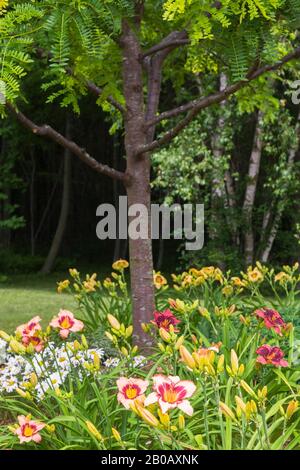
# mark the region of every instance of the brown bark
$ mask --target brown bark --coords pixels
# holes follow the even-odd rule
[[[123,52],[123,72],[124,92],[127,105],[125,121],[125,144],[127,159],[127,172],[130,176],[130,182],[127,186],[128,208],[135,204],[143,204],[148,212],[148,239],[129,239],[130,266],[134,335],[136,343],[143,347],[147,346],[149,338],[144,332],[141,325],[150,321],[155,308],[153,278],[152,243],[150,233],[150,212],[151,202],[150,179],[150,159],[148,154],[137,155],[136,149],[147,142],[147,134],[145,129],[143,87],[143,72],[140,60],[141,51],[137,38],[128,23],[124,20],[121,41]]]

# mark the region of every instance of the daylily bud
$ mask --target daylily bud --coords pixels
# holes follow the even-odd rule
[[[217,371],[218,373],[222,373],[224,369],[224,355],[222,354],[219,358],[217,366]]]
[[[125,347],[121,347],[121,351],[124,356],[127,357],[129,355],[128,351]]]
[[[17,341],[13,339],[12,339],[9,344],[9,345],[13,352],[17,353],[18,354],[25,354],[26,350],[26,349],[22,344]]]
[[[162,341],[169,342],[171,341],[171,336],[164,328],[160,328],[159,331],[160,337],[164,340]]]
[[[242,376],[245,370],[245,368],[244,364],[241,364],[239,367],[237,376],[238,375],[240,377]]]
[[[81,348],[81,346],[78,340],[75,340],[73,344],[73,347],[75,351],[79,351]]]
[[[31,394],[27,391],[26,392],[19,388],[16,388],[16,392],[23,398],[30,400],[32,399],[32,398]]]
[[[50,433],[54,433],[56,428],[55,429],[55,425],[54,424],[48,425],[50,424],[46,425],[46,430]]]
[[[163,344],[162,343],[158,343],[158,347],[160,350],[160,351],[164,353],[165,352],[165,348]]]
[[[246,411],[246,404],[239,396],[235,396],[235,400],[238,407],[245,413]]]
[[[158,416],[159,414],[160,421],[165,428],[168,428],[170,424],[170,417],[167,412],[166,414],[162,413],[159,409],[158,411]]]
[[[126,328],[125,334],[126,338],[128,338],[132,335],[133,331],[133,327],[131,324],[130,326]]]
[[[116,441],[120,442],[122,441],[120,433],[114,428],[112,426],[112,433],[113,437],[117,440]]]
[[[141,324],[142,330],[146,333],[150,332],[149,331],[149,325],[144,323]]]
[[[143,407],[137,402],[136,403],[136,407],[141,418],[150,425],[154,427],[158,427],[159,426],[159,422],[157,419],[150,411]]]
[[[84,348],[84,349],[88,349],[88,343],[85,336],[83,335],[81,335],[81,339],[82,345]]]
[[[112,327],[113,328],[118,331],[119,329],[120,331],[121,326],[119,322],[113,315],[109,314],[107,315],[107,319]]]
[[[178,420],[178,426],[180,430],[183,430],[185,427],[185,419],[183,415],[179,415]]]
[[[262,400],[264,400],[266,398],[267,394],[267,386],[265,386],[260,390],[259,388],[258,393],[258,398]]]
[[[136,344],[132,349],[132,354],[136,354],[138,350],[138,346]]]
[[[35,352],[34,346],[30,343],[27,347],[26,345],[26,353],[30,354],[34,354]]]
[[[220,410],[225,416],[234,421],[236,420],[234,413],[232,411],[225,403],[221,402],[219,404],[219,408]]]
[[[210,316],[210,315],[207,309],[203,307],[199,307],[199,309],[198,309],[201,316],[203,316],[205,318],[209,318]]]
[[[245,391],[251,396],[255,398],[256,398],[256,395],[253,389],[243,380],[241,380],[240,384]]]
[[[179,349],[183,343],[185,338],[184,337],[183,335],[179,337],[175,344],[175,350],[179,350]]]
[[[4,341],[9,342],[10,342],[11,338],[11,336],[10,336],[5,332],[1,330],[0,331],[0,339],[1,337]]]
[[[293,400],[288,404],[286,412],[286,418],[289,420],[297,410],[299,405],[298,402],[299,401]]]
[[[38,381],[37,375],[35,373],[31,373],[30,376],[30,382],[33,387],[35,387],[37,385]]]
[[[197,345],[198,344],[198,340],[196,336],[193,334],[192,333],[191,338],[193,343]]]
[[[192,369],[193,369],[196,367],[196,363],[193,357],[187,349],[182,345],[179,349],[180,355],[182,360],[186,365]]]
[[[112,341],[113,343],[114,339],[113,335],[110,334],[112,333],[106,332],[105,333],[106,337],[111,341]]]
[[[100,368],[101,363],[99,355],[96,353],[94,353],[93,358],[94,368],[95,366],[96,370],[99,370]]]
[[[236,375],[238,371],[239,367],[239,364],[238,357],[235,351],[232,348],[231,353],[231,368],[234,375]]]
[[[85,423],[88,430],[98,441],[103,441],[103,437],[94,425],[94,424],[89,421],[86,421]]]

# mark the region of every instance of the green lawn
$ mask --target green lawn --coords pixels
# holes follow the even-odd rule
[[[76,303],[71,295],[65,294],[57,294],[56,289],[56,282],[66,278],[66,273],[57,273],[49,276],[29,275],[22,275],[10,276],[7,282],[0,285],[0,329],[10,332],[13,332],[17,325],[25,322],[35,315],[39,315],[43,320],[44,324],[51,318],[58,313],[60,308],[72,310],[76,309]]]

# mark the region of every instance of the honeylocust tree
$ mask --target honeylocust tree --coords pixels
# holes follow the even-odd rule
[[[300,15],[298,0],[202,0],[68,0],[12,1],[0,0],[0,39],[1,57],[0,78],[6,85],[6,104],[3,113],[9,112],[24,126],[36,135],[50,139],[68,150],[99,174],[122,182],[126,188],[129,206],[142,203],[148,210],[149,217],[141,221],[150,228],[150,181],[152,152],[170,142],[205,108],[220,104],[264,75],[275,72],[291,61],[300,57],[300,48],[296,30]],[[113,129],[123,128],[126,153],[126,171],[122,172],[101,163],[84,149],[49,125],[36,123],[25,112],[26,107],[22,84],[29,78],[31,70],[37,70],[37,61],[39,65],[41,86],[48,96],[46,106],[58,99],[63,107],[71,107],[80,113],[80,98],[87,93],[94,93],[96,102],[109,114],[113,124]],[[147,341],[141,327],[141,322],[148,322],[152,316],[154,308],[152,245],[149,237],[129,240],[132,299],[135,337],[140,344]],[[216,79],[215,89],[207,94],[199,85],[199,78],[211,73],[212,81]],[[174,108],[165,110],[161,96],[166,87],[171,87],[174,95]],[[227,85],[220,89],[217,78],[222,74],[226,75]],[[161,123],[170,121],[170,126],[157,136]],[[185,101],[186,91],[191,98]]]

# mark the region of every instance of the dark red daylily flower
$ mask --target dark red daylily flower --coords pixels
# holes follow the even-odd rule
[[[179,321],[168,308],[162,312],[158,311],[154,312],[154,318],[151,322],[159,328],[163,328],[164,330],[169,331],[171,325],[175,326],[180,323],[180,319]],[[174,328],[175,333],[179,329]]]
[[[289,365],[287,361],[283,359],[284,355],[283,351],[278,347],[276,346],[273,347],[267,344],[264,344],[255,351],[258,355],[256,362],[257,362],[264,365],[269,364],[271,364],[277,367],[281,366],[282,367],[288,367],[288,364]]]
[[[282,336],[282,334],[281,329],[285,327],[286,325],[280,314],[276,310],[264,308],[255,311],[256,316],[262,318],[264,321],[265,326],[269,329],[273,329],[276,333]]]

